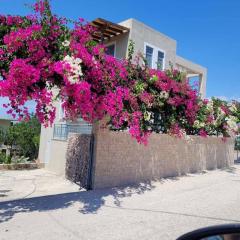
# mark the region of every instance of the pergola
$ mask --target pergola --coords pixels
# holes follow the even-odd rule
[[[101,18],[96,18],[98,19],[93,20],[90,24],[96,28],[96,31],[93,35],[94,40],[100,42],[108,41],[112,38],[119,35],[129,32],[129,28],[122,26],[118,24],[114,23],[111,22]]]

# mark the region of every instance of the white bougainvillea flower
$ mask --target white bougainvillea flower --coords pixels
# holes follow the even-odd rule
[[[233,116],[230,116],[226,118],[227,124],[230,131],[237,131],[238,130],[238,126],[236,122],[237,122],[237,118]]]
[[[147,111],[144,113],[144,118],[147,122],[148,121],[151,119],[151,113]]]
[[[229,106],[229,110],[234,113],[237,112],[237,108],[235,104],[231,103],[227,106]]]
[[[169,93],[165,91],[161,91],[160,94],[160,98],[164,99],[168,99],[169,97]]]
[[[70,45],[70,41],[66,40],[61,44],[65,47],[68,47]]]
[[[213,111],[213,101],[209,100],[211,101],[208,101],[207,105],[206,105],[208,110],[211,111]]]
[[[205,123],[203,122],[198,121],[200,120],[196,120],[195,119],[194,124],[193,126],[198,129],[205,127]]]
[[[74,84],[79,82],[80,81],[80,77],[83,76],[81,64],[82,63],[82,59],[78,58],[75,58],[71,56],[68,55],[64,57],[64,62],[70,65],[71,71],[67,74],[68,80],[71,84]]]

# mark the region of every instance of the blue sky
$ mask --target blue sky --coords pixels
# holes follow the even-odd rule
[[[240,99],[240,33],[239,29],[240,23],[240,0],[203,0],[199,1],[189,0],[147,0],[123,0],[119,1],[115,0],[66,0],[52,0],[53,11],[59,15],[72,19],[76,19],[82,17],[89,21],[100,16],[114,22],[119,22],[128,18],[133,18],[137,19],[167,35],[177,40],[177,54],[204,66],[208,67],[207,88],[207,97],[216,96],[228,99]],[[32,0],[0,0],[0,14],[27,14],[31,11],[23,5],[29,3],[35,2]]]

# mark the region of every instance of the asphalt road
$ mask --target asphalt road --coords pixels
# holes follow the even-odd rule
[[[84,192],[86,191],[78,191],[78,187],[57,176],[43,171],[0,172],[0,228],[0,240],[63,240],[74,239],[78,240],[121,239],[125,240],[154,239],[173,239],[186,232],[205,226],[228,223],[240,223],[240,166],[236,165],[230,169],[212,171],[200,174],[195,174],[182,177],[154,182],[148,182],[130,187]],[[23,187],[31,186],[28,190]]]

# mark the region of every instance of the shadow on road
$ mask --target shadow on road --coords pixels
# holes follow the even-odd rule
[[[41,212],[44,211],[49,211],[53,210],[64,209],[72,205],[77,202],[84,204],[80,211],[81,213],[86,214],[92,214],[97,213],[98,209],[105,204],[105,197],[110,196],[114,197],[114,202],[115,206],[121,206],[121,198],[130,197],[134,194],[142,194],[153,189],[154,187],[150,181],[142,183],[130,187],[122,188],[116,188],[99,190],[91,191],[84,191],[72,193],[68,193],[39,197],[30,198],[11,201],[1,202],[0,205],[0,223],[5,222],[13,218],[15,214],[20,213],[30,212],[37,211]]]
[[[27,213],[36,211],[40,212],[56,210],[65,209],[71,206],[76,203],[79,203],[84,206],[80,208],[79,212],[83,214],[93,214],[97,213],[99,209],[103,206],[114,208],[118,208],[123,210],[144,211],[148,211],[157,212],[165,214],[188,216],[204,218],[216,219],[212,217],[199,216],[183,213],[172,212],[168,212],[160,210],[138,209],[131,209],[125,208],[121,206],[122,199],[126,197],[130,197],[134,194],[143,194],[155,188],[154,184],[153,186],[154,181],[148,181],[127,187],[106,189],[90,191],[85,191],[70,193],[59,194],[39,197],[35,197],[10,201],[0,202],[0,223],[6,222],[12,219],[16,213]],[[176,181],[180,179],[179,177],[174,177],[170,178],[155,180],[163,184],[167,181]],[[107,206],[105,203],[105,197],[112,197],[114,200],[114,206]],[[236,169],[233,167],[231,168],[224,169],[222,170],[231,173],[235,173]],[[236,222],[240,222],[237,220],[223,219],[215,218],[218,220],[231,221]],[[197,176],[199,174],[204,174],[205,172],[192,175],[185,175],[191,177]],[[10,190],[2,190],[0,194],[5,194]]]

